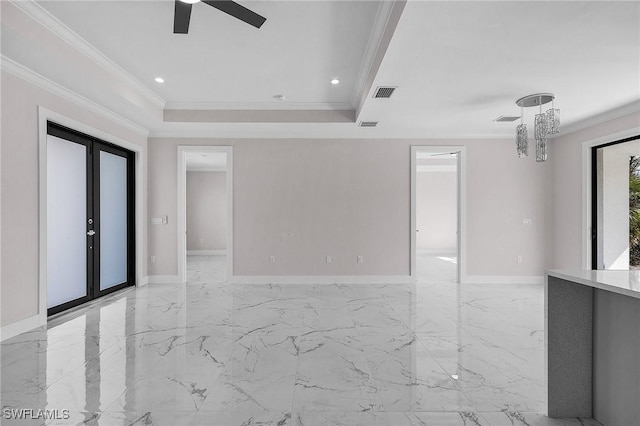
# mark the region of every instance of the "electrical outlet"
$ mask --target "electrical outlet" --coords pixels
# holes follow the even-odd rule
[[[531,225],[532,223],[532,219],[530,218],[523,218],[522,221],[523,224],[527,225]]]
[[[517,258],[517,263],[520,264],[522,263],[523,259],[522,255],[518,255]]]
[[[275,256],[270,256],[269,259],[269,263],[271,263],[272,264],[276,262]]]
[[[151,256],[150,259],[151,263],[156,263],[156,256]]]
[[[362,263],[364,262],[363,257],[364,256],[357,256],[357,263]]]
[[[332,261],[332,257],[330,256],[326,256],[326,263],[331,263]]]

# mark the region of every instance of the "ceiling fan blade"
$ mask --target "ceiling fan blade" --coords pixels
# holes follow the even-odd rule
[[[203,2],[219,10],[245,22],[259,29],[266,20],[267,19],[233,1],[227,0],[203,0]]]
[[[179,0],[175,0],[174,27],[174,34],[187,34],[188,32],[189,26],[192,7],[192,4],[185,3]]]

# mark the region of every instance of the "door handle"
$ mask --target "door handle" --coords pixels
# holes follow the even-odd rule
[[[95,235],[95,231],[93,230],[89,230],[87,233],[87,235],[91,236]]]

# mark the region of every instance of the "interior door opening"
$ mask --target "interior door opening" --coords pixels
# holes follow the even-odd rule
[[[134,153],[101,140],[48,121],[47,126],[47,197],[46,202],[47,232],[47,315],[54,314],[131,285],[135,285],[135,176]]]
[[[203,274],[210,272],[207,279],[218,279],[227,280],[232,274],[233,259],[232,238],[232,174],[231,147],[223,146],[181,146],[178,153],[179,203],[178,236],[179,268],[179,277],[182,282],[203,279]]]
[[[413,147],[412,157],[412,275],[420,282],[460,282],[461,223],[460,206],[460,171],[461,151],[455,147]]]

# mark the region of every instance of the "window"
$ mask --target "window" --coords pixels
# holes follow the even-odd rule
[[[630,138],[592,148],[592,269],[615,269],[619,270],[640,269],[640,135]]]

